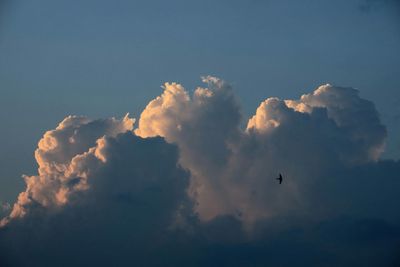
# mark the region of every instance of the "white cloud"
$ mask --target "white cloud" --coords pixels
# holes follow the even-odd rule
[[[159,135],[166,138],[168,142],[177,144],[181,152],[180,163],[191,171],[192,176],[190,190],[190,194],[197,203],[196,210],[202,219],[207,221],[221,215],[234,215],[249,224],[259,220],[297,211],[310,212],[305,207],[309,204],[304,192],[324,170],[338,165],[359,164],[377,160],[383,149],[386,132],[372,103],[359,97],[356,89],[323,85],[310,94],[304,95],[298,100],[281,100],[277,98],[269,98],[260,104],[255,114],[249,121],[245,131],[240,129],[240,111],[229,85],[215,77],[207,77],[204,81],[208,83],[210,88],[200,88],[195,91],[192,99],[180,84],[166,84],[164,93],[151,102],[142,113],[136,133],[143,137]],[[285,185],[277,188],[275,178],[281,171],[285,176]]]
[[[101,150],[102,136],[115,136],[118,134],[133,130],[134,119],[129,118],[127,114],[123,119],[119,120],[113,118],[109,119],[92,121],[85,117],[71,116],[66,118],[53,130],[47,131],[39,142],[38,147],[35,152],[35,157],[38,164],[38,175],[30,176],[23,176],[27,187],[25,191],[20,193],[10,215],[2,220],[0,225],[4,225],[11,219],[25,216],[28,211],[30,206],[38,204],[45,207],[50,207],[60,206],[66,204],[70,195],[76,192],[88,189],[88,176],[91,171],[97,167],[96,158],[103,160],[101,153],[96,150]],[[96,148],[96,142],[98,142],[98,148]]]

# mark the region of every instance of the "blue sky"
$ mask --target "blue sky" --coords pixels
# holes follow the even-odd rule
[[[137,118],[149,100],[161,93],[160,85],[167,81],[180,82],[191,90],[200,85],[200,76],[211,74],[222,78],[232,83],[240,100],[245,118],[253,114],[259,103],[267,97],[296,98],[322,84],[329,83],[357,88],[363,97],[374,102],[389,133],[386,158],[400,158],[400,92],[400,40],[399,7],[396,1],[208,1],[44,1],[3,1],[0,30],[0,117],[2,124],[0,135],[0,197],[11,202],[23,186],[20,174],[33,174],[37,168],[32,154],[42,134],[70,114],[85,115],[94,118],[115,116],[121,118],[127,111]]]

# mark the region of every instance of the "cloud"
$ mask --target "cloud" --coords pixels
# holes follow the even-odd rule
[[[67,117],[58,125],[56,129],[46,132],[43,137],[38,143],[38,147],[35,152],[35,157],[39,167],[37,176],[23,176],[27,187],[25,191],[19,194],[18,200],[14,205],[11,213],[9,217],[2,220],[0,225],[6,224],[9,219],[23,217],[29,211],[29,207],[38,205],[51,208],[65,204],[70,196],[76,192],[85,190],[89,187],[87,179],[89,171],[96,166],[96,159],[104,160],[100,151],[104,141],[101,137],[106,136],[113,136],[133,129],[134,120],[129,118],[127,114],[121,121],[113,118],[109,119],[92,121],[85,117],[71,116]],[[98,142],[97,149],[94,145]]]
[[[8,251],[0,256],[0,263],[10,263],[23,266],[69,266],[99,264],[121,264],[137,250],[151,250],[154,241],[162,243],[165,233],[180,223],[179,218],[181,211],[190,206],[185,190],[188,180],[188,173],[177,165],[178,151],[176,147],[167,143],[160,137],[144,139],[137,137],[130,130],[113,136],[100,137],[94,145],[86,151],[73,157],[63,178],[59,177],[61,185],[54,186],[52,181],[50,186],[38,185],[40,192],[44,194],[43,186],[49,190],[47,198],[55,202],[51,205],[43,201],[41,195],[31,193],[33,189],[28,181],[28,188],[25,193],[30,203],[22,202],[20,197],[6,225],[0,232],[1,239],[0,243],[1,251]],[[63,188],[67,188],[66,201],[58,202],[57,197]],[[13,216],[15,208],[24,210],[23,216]],[[86,123],[102,123],[97,121],[91,121]],[[63,135],[67,141],[69,135]],[[65,139],[56,139],[61,143]],[[78,132],[77,137],[81,137]]]
[[[378,159],[384,148],[386,131],[372,102],[360,98],[357,90],[326,84],[296,100],[265,99],[242,130],[240,107],[230,85],[220,79],[210,76],[202,78],[209,88],[197,88],[191,96],[181,84],[166,83],[162,94],[150,102],[140,116],[138,126],[134,128],[135,120],[130,118],[97,120],[73,116],[67,117],[53,130],[46,132],[39,142],[35,155],[39,167],[37,176],[25,176],[26,190],[20,194],[9,215],[3,219],[0,236],[0,265],[36,266],[73,265],[160,265],[225,266],[294,265],[321,266],[329,262],[336,266],[373,266],[379,263],[387,264],[398,261],[395,256],[400,244],[400,217],[397,212],[397,197],[400,192],[400,162]],[[279,172],[285,177],[281,186],[274,180]]]
[[[227,165],[232,151],[230,145],[239,139],[241,134],[239,127],[241,117],[239,107],[235,99],[230,86],[223,81],[213,77],[204,77],[203,81],[209,84],[209,88],[196,88],[192,100],[181,85],[175,84],[165,84],[165,90],[163,94],[150,102],[140,116],[139,126],[135,133],[141,137],[162,136],[169,142],[177,144],[181,153],[180,162],[185,168],[189,169],[192,175],[190,190],[190,195],[195,198],[198,205],[197,211],[200,212],[201,217],[210,218],[222,214],[226,204],[221,197],[219,189],[222,176]]]
[[[180,163],[190,171],[192,176],[189,194],[197,203],[196,209],[201,219],[207,221],[221,215],[234,215],[244,222],[250,224],[260,219],[292,213],[298,210],[306,212],[310,200],[305,197],[307,188],[314,183],[314,177],[320,176],[324,170],[346,165],[366,163],[376,161],[383,150],[386,132],[372,103],[359,97],[356,89],[322,85],[311,94],[304,95],[298,100],[280,100],[276,98],[269,98],[261,103],[255,114],[249,121],[245,131],[240,129],[240,110],[229,85],[217,78],[207,77],[203,80],[208,83],[210,88],[198,88],[191,99],[182,86],[175,84],[166,84],[164,93],[149,103],[141,115],[138,128],[135,132],[141,137],[162,136],[169,142],[177,144],[181,152]],[[277,189],[274,178],[280,171],[285,174],[285,187]]]

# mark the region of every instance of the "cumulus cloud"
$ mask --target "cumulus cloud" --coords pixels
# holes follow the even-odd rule
[[[140,116],[139,125],[135,132],[139,136],[145,137],[154,136],[162,136],[169,142],[177,144],[181,153],[180,162],[185,168],[189,169],[192,175],[190,190],[190,194],[197,202],[197,209],[202,217],[209,218],[224,214],[223,210],[227,206],[219,189],[223,173],[227,166],[232,149],[230,145],[240,138],[241,133],[239,129],[240,117],[240,111],[233,94],[230,86],[223,81],[213,77],[204,77],[203,81],[209,84],[209,88],[197,88],[191,98],[182,86],[177,84],[165,84],[165,90],[163,94],[150,102]]]
[[[221,215],[234,215],[249,225],[257,220],[298,210],[307,212],[305,205],[309,204],[304,192],[324,170],[339,165],[358,164],[376,161],[383,150],[386,132],[372,103],[359,97],[356,89],[322,85],[311,94],[304,95],[298,100],[281,100],[277,98],[269,98],[261,103],[255,114],[248,122],[247,127],[244,131],[240,129],[240,110],[229,85],[213,76],[202,79],[209,84],[209,88],[198,88],[191,99],[182,86],[177,84],[166,84],[164,93],[149,103],[141,115],[138,128],[135,132],[141,137],[162,136],[169,142],[177,144],[181,152],[180,163],[190,171],[192,176],[189,194],[197,203],[196,209],[201,219],[207,221]],[[287,177],[285,187],[277,189],[274,178],[278,172],[283,172]]]
[[[27,180],[27,190],[21,194],[27,195],[28,202],[22,201],[20,196],[10,216],[0,232],[0,265],[49,266],[104,265],[120,265],[138,249],[151,250],[154,242],[163,242],[163,234],[181,223],[183,211],[191,206],[185,191],[188,181],[188,173],[177,165],[178,151],[176,147],[167,143],[160,137],[144,139],[135,136],[131,130],[112,136],[99,137],[93,146],[70,160],[66,169],[62,169],[63,173],[49,177],[47,172],[44,173],[51,182],[48,186],[41,184],[34,186]],[[90,127],[91,123],[103,125],[104,121],[87,121],[80,127]],[[70,133],[57,138],[58,143],[68,142]],[[83,129],[74,134],[77,140],[83,140],[85,136]],[[63,192],[65,201],[58,201],[59,192]],[[46,201],[42,201],[45,187],[48,191]],[[23,209],[23,214],[14,212]],[[32,193],[37,189],[40,194]],[[33,181],[39,181],[40,177]]]
[[[396,211],[400,189],[400,162],[378,160],[385,146],[386,131],[372,102],[361,98],[357,90],[325,84],[295,100],[267,99],[261,103],[243,130],[240,107],[230,85],[220,79],[208,76],[203,78],[208,88],[198,87],[191,96],[181,84],[166,83],[162,94],[150,102],[140,115],[138,126],[134,128],[135,120],[126,116],[120,119],[91,120],[85,117],[69,116],[53,130],[46,132],[39,142],[35,155],[39,167],[37,176],[25,176],[26,190],[20,194],[9,215],[2,220],[0,231],[0,250],[8,252],[0,257],[0,263],[35,266],[53,265],[62,256],[66,265],[105,264],[169,265],[228,266],[272,265],[293,266],[292,258],[310,266],[319,266],[327,261],[338,266],[359,264],[368,265],[398,260],[394,257],[400,239],[399,216]],[[291,251],[283,262],[279,254],[281,249]],[[279,172],[285,177],[281,186],[275,179]],[[25,258],[16,257],[23,246],[25,251]],[[324,236],[333,247],[326,246],[323,241]],[[64,244],[58,247],[50,245],[60,241]],[[366,255],[357,259],[351,253]],[[383,249],[376,251],[378,242]],[[87,249],[82,251],[77,243]]]
[[[25,191],[19,194],[18,200],[14,205],[11,214],[6,218],[1,221],[0,225],[4,225],[11,219],[25,216],[31,206],[39,205],[45,207],[51,207],[63,205],[67,202],[70,195],[88,188],[88,174],[96,165],[92,166],[93,158],[97,158],[104,161],[101,151],[104,141],[101,137],[106,136],[113,136],[133,129],[134,120],[129,118],[127,114],[121,121],[113,118],[109,119],[92,121],[85,117],[71,116],[67,117],[58,125],[56,129],[46,132],[43,137],[38,143],[38,147],[35,152],[35,156],[38,166],[38,175],[32,176],[23,176],[27,187]]]

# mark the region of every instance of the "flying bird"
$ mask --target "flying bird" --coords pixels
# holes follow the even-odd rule
[[[281,184],[283,179],[282,175],[279,173],[279,177],[275,179],[279,180],[279,184]]]

